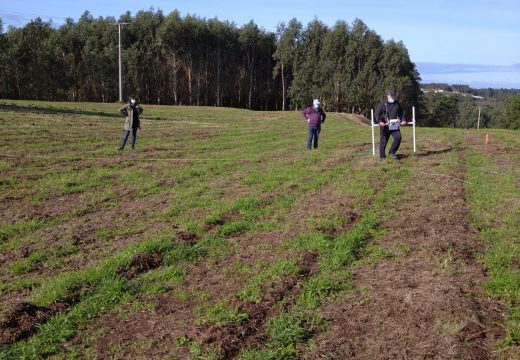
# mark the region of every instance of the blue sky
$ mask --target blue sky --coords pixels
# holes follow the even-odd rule
[[[520,63],[520,0],[432,0],[428,1],[390,0],[322,0],[318,1],[300,0],[262,0],[250,1],[222,0],[218,1],[208,0],[140,0],[113,1],[107,0],[74,1],[56,0],[0,0],[0,16],[4,23],[4,31],[9,24],[19,27],[38,15],[45,20],[52,19],[54,24],[58,26],[69,16],[76,20],[88,9],[94,17],[119,16],[129,9],[134,15],[138,10],[161,9],[166,15],[177,8],[183,16],[188,14],[231,21],[240,26],[253,19],[256,24],[268,31],[275,31],[277,24],[282,21],[287,22],[294,17],[305,25],[316,17],[331,27],[339,19],[352,23],[357,17],[386,40],[392,39],[403,42],[409,51],[411,60],[417,64],[424,81],[429,82],[429,71],[438,71],[432,74],[431,81],[454,82],[468,81],[475,84],[482,80],[480,85],[489,85],[520,88],[520,67],[511,65]],[[462,64],[488,65],[479,69],[439,72],[437,68],[422,65],[423,63]],[[481,78],[476,74],[483,73]]]

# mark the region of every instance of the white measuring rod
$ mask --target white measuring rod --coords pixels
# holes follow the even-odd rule
[[[373,156],[377,155],[376,154],[375,143],[375,137],[374,128],[378,128],[380,123],[374,124],[374,111],[375,110],[371,109],[371,126],[372,144]],[[415,107],[412,107],[412,120],[411,122],[407,122],[407,125],[412,125],[413,127],[413,152],[416,153],[416,124],[415,111]]]

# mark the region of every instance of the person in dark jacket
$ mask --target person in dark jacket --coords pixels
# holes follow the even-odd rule
[[[401,141],[401,135],[399,127],[400,125],[404,125],[407,123],[403,119],[403,111],[398,101],[394,90],[388,90],[386,93],[386,100],[380,103],[376,109],[374,119],[374,123],[379,123],[380,129],[380,159],[386,159],[386,147],[391,135],[393,137],[393,141],[389,151],[389,156],[392,158],[396,158],[396,153],[399,148]]]
[[[313,105],[303,110],[302,115],[307,121],[308,125],[308,132],[307,145],[306,143],[307,150],[311,150],[311,146],[312,144],[314,149],[318,149],[318,141],[319,135],[321,131],[321,124],[325,122],[326,117],[325,113],[321,107],[320,101],[317,99],[313,99]]]
[[[125,124],[124,128],[125,132],[122,138],[121,143],[119,150],[123,150],[128,139],[131,130],[132,132],[132,149],[135,149],[136,138],[137,134],[137,129],[140,129],[140,121],[139,117],[143,112],[143,108],[139,105],[135,96],[130,96],[128,103],[119,109],[119,113],[125,117]]]

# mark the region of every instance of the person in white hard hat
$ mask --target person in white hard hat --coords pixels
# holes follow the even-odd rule
[[[311,144],[315,150],[318,148],[318,141],[322,123],[324,123],[326,118],[326,114],[322,108],[319,99],[313,99],[313,105],[303,110],[302,115],[306,120],[308,124],[308,132],[307,145],[306,143],[307,150],[311,150]]]

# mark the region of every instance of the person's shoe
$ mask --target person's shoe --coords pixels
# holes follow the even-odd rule
[[[123,147],[119,147],[118,150],[121,151],[123,150]]]
[[[132,146],[132,150],[135,150],[135,146]]]
[[[397,158],[396,154],[389,154],[389,157],[393,159],[397,159]]]

